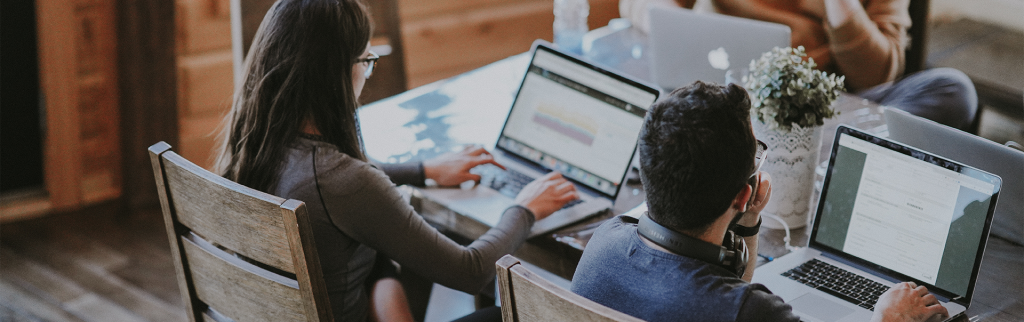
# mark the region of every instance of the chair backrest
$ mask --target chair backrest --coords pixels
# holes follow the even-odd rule
[[[926,44],[928,24],[927,18],[930,4],[930,0],[910,0],[908,11],[910,15],[912,24],[908,32],[910,38],[910,42],[905,53],[905,63],[904,76],[924,69],[926,62]]]
[[[567,290],[548,281],[524,267],[518,259],[510,255],[506,255],[496,263],[499,292],[502,305],[501,309],[504,321],[634,321],[643,321],[636,318],[614,310]]]
[[[224,321],[228,319],[237,321],[333,321],[322,272],[304,202],[292,199],[287,200],[246,187],[214,174],[192,163],[173,152],[168,144],[160,141],[149,148],[150,155],[180,288],[191,321]]]
[[[398,5],[397,0],[363,1],[368,7],[374,23],[374,33],[370,39],[374,51],[382,56],[374,72],[374,76],[368,80],[360,99],[364,104],[404,92],[407,88],[407,84]],[[244,60],[256,33],[265,15],[277,0],[231,0],[232,38],[236,89],[244,77]]]

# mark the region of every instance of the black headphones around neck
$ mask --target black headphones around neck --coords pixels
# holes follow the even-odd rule
[[[717,245],[677,232],[661,225],[649,218],[648,212],[639,217],[638,228],[638,233],[642,236],[676,254],[694,258],[723,267],[741,277],[745,270],[748,260],[745,243],[742,237],[737,236],[731,231],[727,231],[722,246]]]

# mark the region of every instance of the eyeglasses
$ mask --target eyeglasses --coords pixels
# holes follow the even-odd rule
[[[751,178],[756,177],[761,168],[765,161],[768,147],[763,141],[757,139],[756,150],[754,160],[754,168],[750,176]]]
[[[767,157],[768,147],[763,141],[757,140],[757,146],[754,161],[754,168],[751,175],[748,178],[748,183],[752,189],[750,200],[748,202],[748,206],[752,206],[758,190],[759,180],[758,174]]]
[[[364,78],[369,79],[373,72],[378,60],[379,60],[380,56],[373,51],[369,51],[369,57],[365,58],[356,59],[356,63],[366,63],[367,67],[364,73]]]

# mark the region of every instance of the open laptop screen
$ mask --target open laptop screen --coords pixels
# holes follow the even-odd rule
[[[615,196],[629,166],[646,111],[658,96],[656,90],[553,51],[543,46],[538,46],[513,105],[509,117],[498,141],[498,147],[552,170],[560,171],[565,176],[609,196]]]
[[[925,283],[947,292],[949,297],[969,297],[981,258],[1001,181],[998,177],[889,141],[841,127],[837,138],[821,198],[811,243],[837,251],[853,260],[867,263],[886,272],[894,272],[913,280]]]

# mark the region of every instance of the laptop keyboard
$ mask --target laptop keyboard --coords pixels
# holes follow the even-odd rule
[[[842,299],[873,311],[880,295],[887,291],[889,287],[838,267],[816,259],[813,259],[799,266],[781,274],[781,275],[812,287]]]
[[[534,178],[512,169],[504,170],[492,165],[479,166],[481,178],[481,184],[486,185],[495,190],[511,198],[515,198],[524,186],[532,182]],[[583,202],[581,199],[576,199],[569,202],[560,209],[565,209]]]
[[[511,169],[505,170],[492,166],[485,169],[481,174],[483,183],[487,184],[491,188],[498,191],[511,198],[515,198],[524,186],[532,182],[534,178]]]

